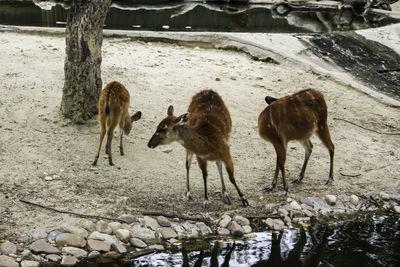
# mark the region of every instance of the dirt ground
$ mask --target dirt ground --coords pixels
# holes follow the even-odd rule
[[[232,116],[233,130],[230,140],[237,184],[248,199],[251,207],[243,208],[236,191],[225,175],[225,180],[233,202],[229,207],[222,202],[219,177],[215,164],[210,163],[208,185],[210,202],[209,215],[216,217],[227,211],[234,211],[243,215],[263,215],[265,204],[284,202],[281,184],[270,194],[262,190],[271,183],[275,165],[275,153],[272,145],[260,139],[257,130],[257,116],[266,106],[265,95],[280,97],[304,88],[316,88],[324,93],[328,106],[330,131],[335,147],[335,169],[333,186],[325,186],[329,168],[329,154],[317,137],[313,137],[314,149],[302,185],[289,185],[289,197],[299,200],[308,196],[323,196],[327,194],[358,194],[392,188],[400,188],[400,135],[384,135],[365,130],[334,118],[343,118],[376,131],[398,133],[400,128],[400,110],[386,105],[354,89],[321,76],[287,66],[255,61],[245,54],[229,51],[188,48],[171,44],[135,42],[123,39],[104,39],[102,71],[103,85],[113,80],[122,82],[131,92],[131,112],[142,111],[142,119],[135,123],[131,134],[125,138],[125,156],[119,156],[116,136],[113,141],[114,166],[109,166],[103,148],[97,167],[91,166],[98,142],[99,127],[96,117],[84,125],[76,126],[63,119],[59,112],[64,78],[65,39],[61,37],[2,32],[0,36],[0,217],[0,239],[12,239],[18,233],[35,228],[50,230],[64,222],[72,223],[78,218],[23,204],[21,199],[60,209],[88,214],[116,217],[125,213],[138,214],[147,210],[195,214],[203,213],[203,179],[195,161],[191,169],[191,187],[194,201],[188,202],[185,198],[185,151],[178,143],[149,150],[147,143],[160,120],[165,116],[169,105],[174,105],[176,114],[185,112],[192,95],[202,89],[213,89],[222,96]],[[303,162],[304,150],[297,142],[289,143],[286,167],[289,181],[296,178]],[[53,180],[47,181],[45,176],[50,176]]]

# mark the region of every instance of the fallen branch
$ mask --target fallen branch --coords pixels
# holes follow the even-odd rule
[[[352,175],[344,174],[340,172],[339,172],[342,176],[349,177],[358,177],[362,175],[360,174]]]
[[[346,120],[347,119],[337,118],[333,118],[334,120],[338,120],[343,121],[358,127],[363,129],[366,130],[380,134],[385,135],[400,135],[400,133],[387,133],[376,131],[377,130],[367,128],[350,121]]]
[[[209,223],[211,222],[211,218],[200,215],[192,216],[184,214],[168,213],[164,212],[152,211],[144,211],[143,210],[142,215],[149,216],[162,216],[170,218],[177,218],[185,220],[200,221],[200,222]]]
[[[74,215],[79,217],[96,219],[98,220],[100,219],[105,220],[116,221],[124,223],[128,223],[125,221],[120,219],[107,217],[94,215],[84,214],[69,211],[59,210],[59,209],[46,206],[36,203],[21,199],[18,200],[21,202],[30,205],[38,207],[52,211],[59,213]]]

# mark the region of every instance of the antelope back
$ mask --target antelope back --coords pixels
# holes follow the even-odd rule
[[[215,91],[209,90],[203,90],[193,96],[190,104],[188,110],[189,114],[189,118],[186,124],[193,127],[199,127],[208,124],[210,128],[215,130],[221,133],[225,139],[228,139],[232,129],[232,123],[230,114],[221,97]]]
[[[266,140],[273,141],[278,139],[287,141],[294,140],[304,140],[310,138],[317,128],[325,125],[327,118],[327,106],[322,94],[318,91],[313,89],[306,89],[288,96],[282,97],[270,103],[260,115],[258,121],[259,135]]]

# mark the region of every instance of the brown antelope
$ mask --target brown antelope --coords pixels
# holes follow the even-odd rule
[[[333,179],[333,170],[334,148],[330,135],[327,123],[327,105],[321,92],[313,89],[306,89],[285,97],[277,99],[272,97],[266,96],[265,101],[269,104],[260,114],[258,120],[258,126],[259,134],[263,139],[272,143],[275,149],[277,157],[274,177],[271,185],[264,190],[269,191],[274,189],[276,185],[278,175],[280,170],[282,175],[284,191],[284,195],[288,193],[288,188],[284,166],[286,158],[287,143],[292,140],[296,140],[300,142],[305,150],[305,159],[300,173],[297,179],[292,182],[297,184],[302,181],[313,146],[310,140],[311,137],[316,131],[319,138],[329,151],[330,157],[330,166],[329,177],[326,184],[330,184]]]
[[[230,180],[235,187],[241,199],[244,206],[249,206],[248,202],[237,186],[234,177],[234,167],[228,142],[231,131],[232,125],[230,114],[221,97],[215,92],[211,90],[204,90],[194,95],[188,108],[188,112],[178,117],[174,116],[174,110],[173,106],[169,106],[166,117],[158,124],[156,131],[148,143],[148,147],[154,148],[160,145],[166,145],[176,140],[186,148],[186,196],[188,200],[192,200],[189,184],[189,172],[193,154],[195,154],[197,159],[198,164],[202,172],[204,183],[204,199],[203,207],[208,209],[207,180],[207,161],[216,161],[222,186],[223,199],[226,204],[232,204],[224,184],[222,170],[222,163],[224,163]]]
[[[130,117],[128,109],[130,101],[130,96],[128,91],[120,82],[113,81],[105,86],[100,95],[98,106],[100,129],[100,136],[97,153],[92,165],[96,165],[98,160],[103,139],[107,131],[106,154],[108,154],[109,164],[114,165],[112,161],[112,155],[111,144],[114,130],[119,123],[120,129],[120,154],[124,156],[122,137],[124,132],[127,136],[130,132],[132,127],[132,122],[141,119],[141,112],[139,111]]]

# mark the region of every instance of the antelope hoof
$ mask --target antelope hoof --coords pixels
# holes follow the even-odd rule
[[[304,177],[299,176],[299,177],[291,182],[294,184],[300,184],[302,182],[302,178]]]
[[[275,187],[275,185],[271,184],[271,185],[265,188],[264,189],[265,192],[271,192]]]
[[[114,163],[112,162],[112,158],[109,158],[109,164],[110,166],[114,166]]]
[[[288,192],[288,189],[285,189],[283,193],[283,197],[286,197]]]
[[[333,177],[329,177],[326,183],[324,184],[327,185],[331,185],[333,180]]]
[[[241,197],[242,203],[244,207],[248,207],[249,205],[249,203],[245,197],[243,197],[245,196]]]
[[[210,208],[209,207],[209,205],[208,200],[204,200],[203,204],[203,208],[206,209]]]
[[[96,166],[97,165],[98,157],[96,157],[92,164],[94,166]]]
[[[223,200],[225,204],[230,205],[231,205],[231,200],[228,193],[226,192],[224,192],[224,195]]]
[[[125,155],[123,151],[123,149],[124,148],[120,147],[120,155],[123,156]]]
[[[188,201],[192,201],[193,199],[192,195],[191,194],[189,190],[186,194],[186,197]]]

